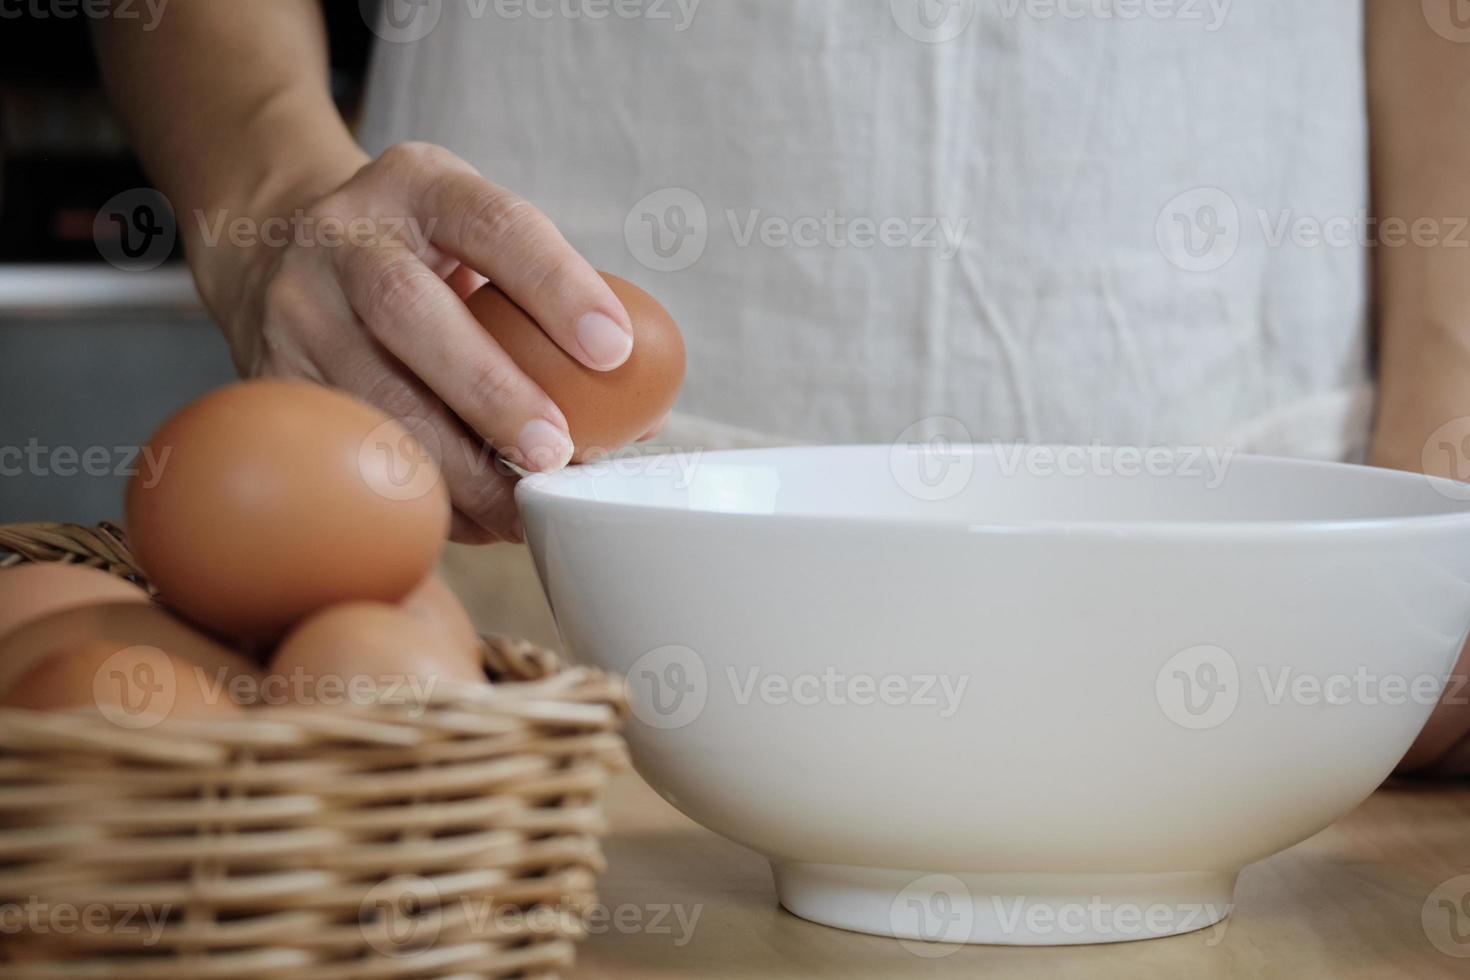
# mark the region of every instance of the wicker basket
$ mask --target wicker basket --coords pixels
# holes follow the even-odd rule
[[[123,730],[96,716],[0,710],[0,974],[7,978],[119,978],[363,980],[370,978],[554,977],[569,966],[602,863],[600,797],[609,765],[621,765],[625,750],[617,731],[622,691],[615,679],[592,670],[563,668],[552,653],[526,643],[486,639],[486,661],[494,686],[435,691],[424,703],[331,708],[258,708],[237,719],[175,720],[144,730]],[[0,526],[0,564],[44,560],[84,562],[143,583],[117,527]]]

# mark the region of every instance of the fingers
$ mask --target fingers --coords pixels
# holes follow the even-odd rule
[[[423,183],[421,210],[437,219],[430,239],[440,248],[484,275],[527,312],[558,345],[591,369],[610,370],[623,364],[631,354],[633,342],[631,322],[625,309],[602,277],[566,240],[545,215],[523,199],[481,177],[466,165],[463,169],[451,166],[441,178]]]
[[[407,209],[417,215],[431,251],[429,265],[445,254],[491,280],[534,319],[560,347],[592,369],[610,370],[621,365],[630,355],[633,341],[631,323],[626,310],[600,275],[564,238],[549,219],[527,201],[484,178],[471,165],[440,146],[408,142],[391,148],[364,171],[385,198],[407,202]]]
[[[483,545],[505,540],[519,543],[519,537],[505,537],[483,527],[457,509],[451,511],[451,523],[449,539],[456,543],[470,545]]]
[[[373,337],[445,402],[453,412],[506,458],[529,471],[560,469],[570,460],[574,448],[563,413],[479,325],[452,288],[410,250],[398,243],[386,243],[339,252],[338,263],[344,294]]]
[[[488,282],[486,278],[467,266],[458,265],[450,274],[444,277],[446,282],[461,300],[466,299]]]
[[[462,300],[490,280],[523,308],[558,345],[591,369],[611,370],[627,360],[633,344],[629,315],[608,285],[563,237],[548,218],[524,200],[484,179],[472,167],[442,148],[408,143],[388,151],[310,209],[312,217],[375,229],[364,242],[354,234],[340,248],[286,249],[270,281],[259,335],[264,369],[335,385],[422,429],[415,433],[438,460],[454,506],[453,537],[480,542],[490,535],[514,540],[520,534],[513,493],[516,477],[499,458],[532,472],[565,466],[574,449],[562,411],[506,354],[475,319]]]
[[[379,407],[403,424],[421,443],[438,464],[453,506],[451,538],[467,543],[486,543],[497,540],[520,541],[520,522],[514,499],[515,475],[497,464],[494,454],[462,426],[441,401],[382,352],[367,350],[342,358],[328,373],[328,382]]]

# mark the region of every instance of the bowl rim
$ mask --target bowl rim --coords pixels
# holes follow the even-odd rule
[[[910,535],[927,533],[1115,539],[1190,538],[1210,539],[1353,535],[1395,535],[1470,530],[1470,483],[1423,474],[1353,463],[1264,454],[1231,452],[1231,464],[1339,471],[1346,474],[1372,474],[1367,478],[1400,484],[1427,483],[1431,488],[1454,487],[1461,496],[1442,494],[1457,509],[1427,514],[1391,514],[1371,517],[1228,520],[1075,520],[971,521],[949,517],[931,518],[908,515],[824,513],[809,511],[763,514],[734,511],[694,510],[647,502],[600,500],[565,491],[581,478],[637,479],[636,472],[599,473],[608,466],[644,468],[662,456],[697,454],[699,459],[738,460],[775,455],[847,451],[892,452],[894,445],[864,442],[860,444],[802,445],[729,449],[648,451],[625,457],[573,465],[556,472],[528,474],[517,483],[515,494],[519,507],[572,509],[587,514],[654,516],[683,523],[703,521],[788,527],[797,524],[825,527],[845,526],[873,530],[898,530]],[[1054,443],[1025,443],[1027,447],[1067,450],[1167,449],[1176,453],[1180,447],[1106,446]],[[953,448],[994,455],[995,444],[956,444]]]

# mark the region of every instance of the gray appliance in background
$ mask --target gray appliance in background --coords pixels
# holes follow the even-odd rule
[[[155,427],[174,410],[204,392],[237,378],[217,328],[200,310],[186,271],[173,265],[145,274],[124,272],[102,265],[0,266],[0,523],[31,521],[94,522],[121,519],[123,494],[130,468],[148,464],[138,451]]]

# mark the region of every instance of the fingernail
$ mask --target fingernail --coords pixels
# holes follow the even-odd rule
[[[544,419],[533,419],[524,426],[518,437],[517,448],[523,458],[522,463],[530,469],[543,472],[559,469],[569,462],[573,452],[573,445],[568,435],[552,423]]]
[[[576,333],[578,340],[594,367],[608,370],[618,367],[626,361],[632,351],[633,339],[630,333],[611,318],[600,312],[591,312],[584,315],[576,322]]]

